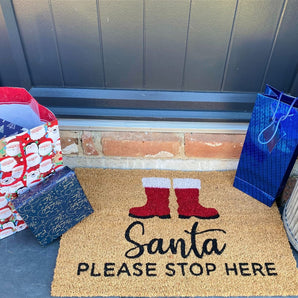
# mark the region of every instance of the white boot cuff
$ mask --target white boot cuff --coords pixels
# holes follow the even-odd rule
[[[171,180],[167,178],[150,177],[146,177],[142,179],[143,187],[160,188],[166,188],[170,189],[171,187]]]
[[[200,189],[201,187],[201,182],[199,179],[183,178],[175,178],[177,179],[173,179],[173,188],[176,189]]]

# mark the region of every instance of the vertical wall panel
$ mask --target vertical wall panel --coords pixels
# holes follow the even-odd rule
[[[226,74],[223,87],[224,91],[257,91],[261,89],[262,83],[274,38],[283,5],[283,1],[269,0],[239,0],[238,8],[235,23],[230,55],[228,62]]]
[[[63,86],[63,80],[60,67],[57,50],[57,45],[55,39],[55,34],[49,4],[47,0],[18,0],[13,2],[16,15],[21,35],[29,69],[31,74],[32,81],[35,86]]]
[[[293,81],[290,92],[292,95],[298,97],[298,64],[296,67],[296,75]]]
[[[298,0],[83,0],[0,0],[0,85],[31,87],[67,87],[159,90],[210,91],[252,92],[261,91],[266,82],[278,88],[297,95],[298,83],[298,20],[297,16]]]
[[[267,75],[265,78],[264,83],[268,83],[287,92],[290,92],[293,84],[297,75],[298,69],[298,0],[289,0],[284,13],[279,30],[279,31],[273,51],[271,60],[268,68]]]
[[[143,88],[143,1],[137,0],[116,1],[104,0],[100,2],[100,17],[101,21],[105,71],[106,87],[115,88]]]
[[[20,35],[18,26],[14,11],[14,9],[12,1],[7,1],[1,0],[0,3],[3,17],[7,31],[9,43],[10,45],[11,55],[15,63],[17,69],[19,80],[19,86],[29,89],[32,85],[31,77],[25,55],[21,37]]]
[[[99,38],[98,18],[96,0],[86,0],[82,1],[78,0],[52,0],[52,6],[58,42],[58,47],[60,55],[65,86],[98,87],[104,86],[103,65],[101,55],[101,46]]]
[[[11,46],[9,40],[6,26],[1,7],[0,5],[0,86],[19,86],[20,84],[20,80],[17,68],[11,52]]]
[[[232,27],[236,4],[236,0],[226,1],[196,0],[192,1],[187,52],[186,66],[185,70],[184,87],[187,90],[205,90],[220,91],[229,41]]]
[[[190,1],[182,0],[146,0],[145,5],[145,88],[152,89],[181,89],[183,74],[184,63],[189,12]]]

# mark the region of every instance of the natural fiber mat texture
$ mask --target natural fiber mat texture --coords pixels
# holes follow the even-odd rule
[[[276,205],[270,208],[232,187],[235,172],[194,172],[143,170],[77,169],[76,174],[95,212],[62,236],[52,286],[52,296],[218,296],[275,296],[298,295],[298,270]]]

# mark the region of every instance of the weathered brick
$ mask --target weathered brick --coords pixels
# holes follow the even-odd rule
[[[185,136],[185,155],[188,157],[207,158],[211,158],[236,159],[240,157],[245,137],[245,135],[231,134],[212,134],[190,133],[186,133]]]
[[[157,133],[129,132],[107,132],[102,134],[102,151],[105,156],[139,157],[154,157],[158,158],[169,157],[175,157],[179,155],[182,147],[182,142],[183,138],[178,135],[174,133]]]
[[[66,131],[60,130],[60,136],[62,152],[65,155],[74,154],[78,154],[79,152],[79,132],[73,131]]]
[[[83,153],[86,155],[99,155],[99,154],[96,148],[94,141],[93,134],[89,131],[84,131],[82,134],[82,143]]]

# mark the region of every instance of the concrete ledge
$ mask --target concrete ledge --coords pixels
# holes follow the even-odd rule
[[[78,130],[99,131],[135,131],[168,132],[180,132],[213,133],[224,133],[233,134],[246,133],[248,123],[240,123],[218,122],[188,122],[166,121],[147,121],[119,120],[77,119],[67,119],[62,118],[58,119],[60,130],[70,130],[74,131]]]
[[[149,169],[168,170],[191,171],[204,171],[227,170],[234,170],[237,168],[238,160],[232,159],[226,160],[216,159],[160,159],[116,158],[95,157],[77,156],[64,156],[64,164],[72,168],[81,167],[99,168],[122,169]]]

